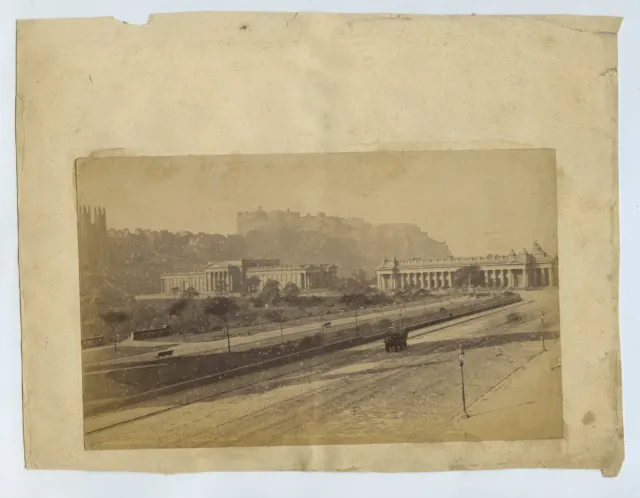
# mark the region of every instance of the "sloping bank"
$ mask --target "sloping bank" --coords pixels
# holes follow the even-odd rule
[[[324,336],[317,334],[295,342],[234,353],[213,353],[172,358],[160,361],[139,363],[113,370],[85,375],[83,381],[85,416],[90,416],[188,389],[309,359],[316,356],[382,340],[385,330],[365,324],[357,334],[355,326]],[[410,331],[431,326],[523,301],[519,295],[493,298],[479,303],[459,305],[440,311],[406,319],[403,325]]]

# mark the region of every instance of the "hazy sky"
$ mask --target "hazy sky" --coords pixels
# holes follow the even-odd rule
[[[529,250],[536,239],[551,254],[557,253],[557,225],[555,155],[551,150],[498,150],[494,151],[450,151],[248,156],[204,156],[165,158],[99,158],[79,162],[77,172],[78,200],[80,204],[105,206],[109,228],[141,228],[228,234],[236,233],[236,218],[239,211],[286,209],[313,214],[319,212],[342,217],[361,217],[372,223],[404,222],[416,224],[434,239],[447,242],[453,254],[459,256]]]

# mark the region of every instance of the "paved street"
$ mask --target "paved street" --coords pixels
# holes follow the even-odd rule
[[[114,365],[148,361],[154,359],[159,349],[170,348],[174,350],[173,356],[227,351],[228,346],[226,338],[203,342],[187,342],[183,343],[154,341],[136,341],[130,340],[120,343],[119,348],[135,348],[138,354],[132,355],[124,355],[114,359],[97,362],[91,362],[92,350],[85,351],[85,365]],[[236,336],[231,336],[231,346],[235,351],[239,347],[259,347],[265,345],[275,339],[280,340],[282,334],[285,340],[298,339],[313,332],[321,332],[321,323],[318,318],[318,321],[297,326],[285,327],[281,330],[277,327],[250,335]],[[374,311],[369,310],[360,314],[357,319],[359,324],[378,321],[384,318],[397,319],[405,314],[402,306],[397,305]],[[407,316],[414,316],[429,310],[436,310],[442,305],[446,306],[451,304],[469,300],[465,297],[453,298],[448,298],[441,300],[432,300],[419,304],[407,303]],[[347,325],[355,325],[356,316],[347,316],[342,318],[325,318],[322,322],[331,321],[331,329]]]
[[[237,379],[223,389],[218,385],[205,386],[129,409],[101,415],[85,421],[85,430],[93,430],[132,420],[86,435],[87,448],[106,449],[133,448],[198,447],[446,441],[481,439],[532,439],[562,437],[562,429],[559,354],[559,340],[551,337],[560,329],[556,290],[525,294],[527,302],[450,325],[415,331],[410,335],[408,351],[386,354],[381,344],[365,345],[335,354],[303,368],[291,369],[279,375]],[[461,341],[465,346],[465,389],[469,418],[462,416],[460,369],[455,350]],[[540,310],[545,312],[547,351],[542,350]],[[517,323],[507,323],[507,314],[517,309],[525,318]]]

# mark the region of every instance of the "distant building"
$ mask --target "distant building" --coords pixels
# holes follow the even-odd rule
[[[282,228],[301,230],[318,230],[329,231],[333,230],[346,235],[353,229],[370,228],[373,226],[361,218],[344,218],[332,216],[328,216],[323,211],[314,216],[314,215],[307,214],[303,216],[300,212],[287,210],[264,211],[260,206],[257,210],[253,211],[239,212],[237,215],[237,234],[244,236],[254,230],[270,230]]]
[[[78,206],[78,240],[79,260],[82,265],[94,265],[102,263],[107,260],[108,250],[108,241],[106,212],[104,208],[100,207]]]
[[[161,276],[162,293],[171,294],[176,291],[182,292],[191,286],[201,294],[232,293],[238,293],[243,291],[249,282],[255,282],[254,291],[260,291],[269,280],[278,282],[282,289],[288,282],[293,282],[302,290],[333,288],[337,282],[337,266],[332,264],[316,264],[282,265],[278,259],[244,259],[238,260],[213,262],[203,268],[192,271],[165,274]]]
[[[417,288],[434,289],[454,287],[456,273],[467,266],[471,276],[483,286],[495,288],[511,288],[520,289],[536,287],[558,286],[558,259],[547,254],[536,241],[531,252],[525,251],[518,253],[512,250],[508,255],[489,255],[482,257],[451,258],[431,260],[413,259],[401,261],[384,259],[376,270],[377,287],[384,291],[395,289]]]

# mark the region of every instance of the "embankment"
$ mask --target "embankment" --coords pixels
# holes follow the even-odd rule
[[[293,342],[251,350],[227,353],[216,353],[177,357],[161,360],[123,365],[115,369],[87,372],[83,378],[85,417],[173,392],[276,367],[290,363],[303,362],[318,355],[346,349],[382,339],[385,329],[367,324],[356,331],[355,327],[324,335],[318,334]],[[480,303],[466,304],[406,319],[402,325],[410,331],[438,324],[518,302],[522,300],[519,295],[494,298]]]

